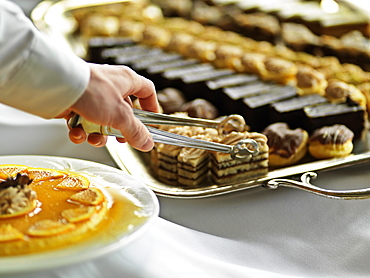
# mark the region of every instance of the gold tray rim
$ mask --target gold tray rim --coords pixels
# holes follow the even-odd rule
[[[305,163],[273,170],[269,171],[266,175],[262,175],[234,183],[230,183],[217,185],[213,184],[205,186],[201,186],[196,188],[185,188],[166,184],[158,180],[151,174],[150,163],[144,163],[142,156],[150,154],[144,154],[136,150],[129,145],[120,143],[113,137],[109,137],[106,147],[115,162],[120,169],[140,179],[155,192],[159,196],[174,198],[189,199],[211,197],[239,191],[253,188],[262,187],[272,180],[287,177],[299,176],[309,172],[323,171],[327,171],[368,162],[370,161],[370,150],[359,154],[351,154],[345,157],[321,160]]]

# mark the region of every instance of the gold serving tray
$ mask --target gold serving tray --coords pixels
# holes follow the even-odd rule
[[[139,178],[153,190],[157,195],[175,198],[201,198],[214,196],[259,187],[264,187],[272,189],[275,182],[278,181],[280,186],[293,187],[326,197],[340,199],[351,199],[349,198],[360,199],[369,198],[370,191],[355,193],[354,197],[342,196],[343,191],[337,195],[337,193],[310,185],[309,180],[305,180],[298,184],[293,180],[278,180],[287,177],[294,178],[309,173],[320,171],[326,171],[363,163],[370,161],[370,151],[359,152],[358,154],[352,154],[346,157],[315,161],[269,171],[266,175],[259,176],[235,183],[216,185],[209,182],[198,188],[188,188],[175,186],[166,184],[156,179],[153,174],[150,168],[150,154],[140,152],[134,149],[127,144],[123,144],[116,141],[112,136],[108,141],[107,147],[113,159],[121,169],[134,176]],[[360,142],[356,148],[364,149],[364,144]],[[361,195],[362,193],[367,195]]]
[[[130,174],[140,179],[154,191],[157,195],[175,198],[200,198],[209,197],[259,187],[274,189],[280,186],[293,187],[326,197],[340,199],[361,199],[370,198],[370,189],[350,190],[335,191],[327,189],[320,188],[310,184],[310,178],[315,177],[312,172],[321,171],[326,171],[343,167],[347,167],[361,163],[365,163],[370,161],[370,149],[368,139],[355,143],[354,153],[346,157],[316,161],[306,161],[298,165],[269,171],[266,175],[259,176],[236,183],[217,185],[209,182],[198,188],[187,188],[169,185],[161,182],[155,178],[150,169],[150,154],[138,152],[127,144],[118,143],[114,138],[109,138],[107,148],[118,167]],[[80,39],[76,34],[77,26],[77,22],[70,13],[76,9],[92,7],[102,5],[136,1],[134,0],[66,0],[57,2],[48,0],[40,3],[32,12],[31,18],[37,27],[48,35],[53,39],[71,49],[74,53],[83,58],[86,56],[86,48]],[[296,180],[297,177],[301,179],[301,181]]]

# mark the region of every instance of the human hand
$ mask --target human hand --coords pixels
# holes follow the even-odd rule
[[[116,138],[121,142],[127,142],[133,147],[142,151],[148,151],[153,148],[154,143],[148,130],[133,114],[130,96],[136,96],[142,109],[154,112],[158,112],[159,108],[154,85],[151,81],[141,76],[126,66],[120,66],[89,64],[91,74],[90,81],[87,88],[84,93],[76,103],[58,117],[63,117],[68,120],[73,114],[78,114],[87,120],[100,125],[109,126],[114,128],[120,130],[125,138]],[[96,147],[100,147],[106,145],[106,137],[98,134],[91,134],[87,135],[81,128],[72,128],[69,132],[69,137],[71,141],[78,144],[87,141]]]

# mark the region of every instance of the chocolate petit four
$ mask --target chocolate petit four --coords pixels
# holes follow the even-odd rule
[[[212,181],[218,184],[235,182],[255,176],[268,173],[268,153],[269,149],[267,143],[267,137],[261,133],[251,132],[253,133],[245,132],[233,132],[221,137],[218,142],[223,144],[234,145],[243,139],[253,139],[259,144],[259,154],[256,156],[249,156],[239,159],[233,159],[230,154],[217,152],[211,152],[211,177]]]
[[[275,86],[268,91],[258,95],[245,98],[244,97],[242,101],[244,105],[240,112],[241,115],[245,118],[246,122],[251,128],[251,130],[260,131],[264,129],[269,123],[270,125],[270,120],[268,115],[270,107],[272,103],[288,99],[297,96],[296,88],[289,86]]]
[[[240,114],[244,107],[243,99],[248,97],[255,96],[259,94],[263,94],[266,93],[275,87],[276,87],[276,84],[259,81],[252,81],[242,85],[230,87],[222,88],[222,93],[219,99],[220,105],[218,106],[221,114],[233,114],[235,113]]]
[[[134,45],[134,41],[130,38],[126,37],[117,37],[119,38],[113,37],[93,37],[88,40],[87,45],[87,50],[88,56],[86,59],[87,61],[97,63],[103,63],[105,62],[102,57],[102,53],[103,49],[116,48]]]
[[[341,124],[347,126],[354,134],[356,138],[362,138],[363,134],[366,124],[365,118],[366,112],[364,107],[355,104],[351,105],[347,103],[325,103],[316,105],[309,106],[304,108],[305,117],[303,120],[303,128],[307,130],[311,134],[315,130],[324,126],[331,126],[337,124]]]
[[[302,127],[302,121],[305,116],[304,109],[305,107],[322,103],[327,103],[327,99],[321,95],[315,94],[309,94],[311,95],[299,96],[295,97],[285,100],[277,102],[271,104],[271,108],[269,112],[270,122],[284,122],[288,124],[290,128],[297,128]]]
[[[206,88],[202,93],[202,97],[208,100],[217,106],[221,108],[225,106],[225,102],[224,90],[227,88],[237,87],[242,85],[249,84],[258,80],[258,78],[256,75],[242,74],[234,74],[232,75],[218,78],[206,81],[205,84]],[[232,113],[221,112],[224,114],[230,114]],[[220,109],[223,110],[225,109]]]

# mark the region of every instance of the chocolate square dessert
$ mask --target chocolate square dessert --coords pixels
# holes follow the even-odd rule
[[[203,98],[205,90],[207,89],[206,82],[222,77],[234,75],[234,71],[230,69],[211,69],[207,71],[197,72],[190,72],[186,74],[181,76],[180,81],[181,83],[180,88],[188,99],[190,100],[201,97]]]
[[[224,104],[220,108],[220,113],[225,115],[232,114],[240,114],[244,106],[243,102],[243,98],[254,96],[258,94],[262,94],[266,93],[277,85],[273,83],[264,82],[257,80],[243,85],[231,87],[227,87],[222,89],[222,93],[219,102]]]
[[[220,107],[224,106],[222,98],[223,90],[226,88],[234,87],[250,83],[258,80],[258,76],[254,75],[244,74],[234,74],[229,76],[218,78],[212,80],[208,80],[205,84],[206,88],[203,93],[203,98],[211,102],[215,105]]]
[[[102,57],[102,51],[105,49],[120,47],[124,47],[129,46],[134,44],[134,43],[131,38],[126,38],[118,37],[120,38],[112,37],[93,37],[88,40],[87,47],[87,56],[86,60],[90,62],[97,63],[101,63],[99,64],[105,63]]]
[[[324,126],[331,126],[335,124],[341,124],[346,126],[354,132],[355,138],[362,138],[363,132],[365,128],[365,119],[366,111],[362,106],[358,105],[351,105],[347,103],[325,103],[323,104],[313,105],[304,108],[304,112],[306,117],[305,122],[304,129],[311,133],[315,130]]]
[[[242,102],[244,105],[239,114],[245,118],[246,122],[251,128],[251,130],[256,131],[262,131],[267,125],[271,123],[269,116],[270,105],[276,102],[288,99],[297,96],[296,88],[289,86],[280,86],[276,85],[278,86],[273,87],[267,92],[254,96],[243,98]]]
[[[286,100],[273,103],[269,112],[270,122],[286,122],[291,129],[302,127],[302,123],[304,118],[305,118],[304,107],[321,103],[327,102],[326,98],[318,94],[312,94],[296,97]]]
[[[172,86],[171,81],[171,80],[165,77],[164,74],[167,71],[178,69],[185,67],[197,65],[199,64],[199,61],[195,59],[189,59],[179,58],[181,59],[171,61],[159,62],[150,66],[146,69],[146,76],[155,83],[157,90],[160,90]]]

